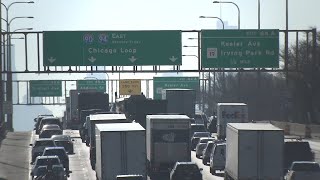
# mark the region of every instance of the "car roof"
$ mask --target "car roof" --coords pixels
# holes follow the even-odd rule
[[[43,121],[51,119],[54,120],[59,120],[60,122],[60,118],[51,116],[47,116],[42,119]]]
[[[310,161],[295,161],[292,163],[297,164],[320,164],[318,162]]]
[[[209,132],[202,132],[198,131],[200,132],[196,131],[198,132],[194,132],[194,134],[200,134],[201,133],[202,134],[207,133],[208,134],[212,134]]]
[[[69,135],[53,135],[52,134],[51,139],[56,140],[71,140],[71,136]]]
[[[45,125],[44,125],[42,129],[45,130],[57,130],[57,129],[61,130],[59,125],[53,124],[47,124]]]
[[[37,139],[34,141],[54,141],[50,138],[39,138],[41,139]]]
[[[46,147],[45,150],[61,150],[59,149],[64,150],[66,149],[63,147]]]
[[[58,159],[60,158],[56,155],[52,155],[48,156],[37,156],[37,159],[54,159],[58,158]]]
[[[177,165],[182,164],[187,164],[198,165],[194,162],[176,162]]]
[[[206,139],[210,139],[214,140],[214,138],[210,137],[201,137],[200,140]]]

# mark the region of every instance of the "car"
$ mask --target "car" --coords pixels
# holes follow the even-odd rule
[[[198,143],[201,137],[211,137],[211,133],[207,132],[194,132],[193,136],[191,138],[191,150],[195,150],[196,146]]]
[[[49,124],[55,124],[59,126],[61,130],[62,128],[63,130],[63,126],[62,123],[60,119],[56,117],[44,117],[43,119],[42,117],[40,124],[39,123],[39,128],[37,130],[39,134],[42,129],[44,125]]]
[[[208,141],[202,153],[202,162],[204,165],[208,165],[207,164],[210,160],[210,156],[212,149],[212,148],[214,144],[214,142],[210,141]]]
[[[202,180],[202,175],[201,171],[204,169],[198,167],[198,165],[194,162],[176,162],[173,168],[170,173],[170,180]]]
[[[207,132],[204,124],[191,124],[190,129],[190,135],[193,135],[194,132]]]
[[[51,138],[52,135],[62,135],[63,133],[63,132],[60,128],[60,126],[53,124],[49,124],[51,125],[44,125],[41,131],[40,130],[39,138]]]
[[[318,163],[317,162],[307,161],[294,161],[292,164],[285,177],[285,180],[319,180],[320,178],[320,167]]]
[[[212,152],[210,154],[210,172],[213,176],[214,175],[216,174],[216,170],[220,170],[220,171],[225,169],[226,159],[226,144],[224,141],[223,143],[219,142],[218,143],[214,143],[212,150]]]
[[[43,115],[38,115],[38,117],[34,119],[35,124],[34,127],[35,125],[34,129],[36,132],[36,134],[39,134],[40,130],[38,130],[40,125],[41,120],[46,117],[55,117],[51,114],[41,114]]]
[[[54,165],[55,166],[58,166],[63,167],[58,156],[38,156],[35,160],[35,162],[32,168],[30,175],[32,178],[33,180],[35,176],[38,176],[43,173],[42,170],[43,169],[42,167],[40,173],[39,171],[39,167],[46,166],[48,170],[48,167],[52,169]]]
[[[208,119],[206,115],[202,112],[196,112],[194,118],[195,120],[195,124],[202,124],[206,125],[208,121]]]
[[[311,150],[309,142],[304,140],[296,139],[285,139],[284,146],[284,164],[283,162],[284,168],[284,176],[294,161],[314,161],[314,152]]]
[[[52,139],[48,138],[40,138],[42,139],[34,140],[36,141],[32,144],[29,145],[32,147],[31,154],[32,157],[31,162],[32,163],[34,162],[37,156],[41,156],[43,154],[43,150],[47,147],[54,147],[56,146],[55,142]]]
[[[70,135],[52,135],[51,138],[52,139],[54,140],[57,146],[61,146],[65,148],[66,152],[69,154],[74,154],[74,147],[73,143],[74,139],[72,139]]]
[[[197,158],[201,158],[202,157],[202,153],[207,144],[207,142],[215,140],[213,139],[215,138],[207,137],[203,137],[201,138],[200,139],[200,140],[196,147],[196,156]]]
[[[60,160],[61,164],[63,164],[63,168],[64,167],[67,174],[69,173],[69,158],[64,148],[65,147],[46,147],[43,152],[42,156],[58,156]]]

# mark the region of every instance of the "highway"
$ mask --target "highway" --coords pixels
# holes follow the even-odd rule
[[[2,141],[0,149],[0,180],[11,180],[32,179],[29,175],[32,167],[30,164],[31,154],[31,148],[28,144],[33,143],[34,139],[38,138],[38,135],[36,135],[32,132],[11,132],[7,134],[7,138]],[[71,174],[68,180],[96,180],[95,172],[91,168],[89,158],[89,148],[83,143],[79,137],[78,131],[70,130],[64,130],[64,134],[67,134],[74,138],[74,144],[75,154],[69,155],[70,167]],[[200,168],[203,168],[203,180],[222,180],[224,174],[219,172],[217,177],[210,174],[208,165],[203,165],[201,159],[197,159],[193,150],[191,156],[192,161],[197,163]],[[315,153],[316,161],[320,163],[320,140],[312,139],[313,140],[308,140],[312,149]],[[160,180],[165,180],[169,178],[163,178]]]

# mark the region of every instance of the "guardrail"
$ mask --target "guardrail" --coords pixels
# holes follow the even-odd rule
[[[314,125],[294,123],[284,122],[274,121],[270,121],[270,123],[282,129],[284,129],[285,135],[295,135],[300,136],[306,138],[320,138],[320,125]]]

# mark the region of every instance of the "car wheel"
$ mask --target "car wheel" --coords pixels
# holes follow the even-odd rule
[[[200,156],[196,154],[196,156],[199,160],[200,158]]]
[[[204,159],[203,157],[202,161],[203,165],[207,165],[207,163]]]
[[[216,175],[216,170],[212,170],[210,167],[210,170],[212,175]]]

